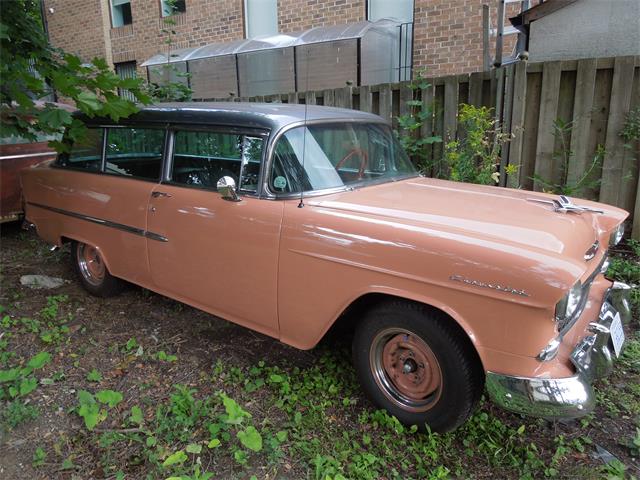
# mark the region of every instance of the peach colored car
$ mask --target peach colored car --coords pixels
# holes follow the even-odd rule
[[[380,117],[362,112],[316,106],[194,103],[156,105],[116,125],[106,120],[86,119],[91,128],[88,138],[52,163],[22,172],[28,221],[43,239],[55,245],[71,244],[73,262],[83,286],[94,295],[116,294],[126,280],[303,349],[312,349],[332,326],[350,327],[354,331],[353,358],[362,385],[369,398],[404,422],[446,431],[459,425],[471,414],[485,387],[492,401],[512,411],[550,418],[581,416],[594,408],[593,378],[608,374],[624,343],[623,323],[629,319],[628,286],[605,279],[608,246],[620,241],[627,212],[606,205],[539,193],[434,180],[418,175],[392,135],[391,129]]]

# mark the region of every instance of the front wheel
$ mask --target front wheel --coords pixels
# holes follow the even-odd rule
[[[101,297],[108,297],[116,295],[122,291],[125,285],[123,281],[115,277],[110,274],[98,249],[91,245],[85,243],[73,241],[71,245],[71,255],[72,265],[78,274],[83,287],[93,295]]]
[[[354,364],[364,391],[375,404],[385,409],[405,425],[416,425],[423,431],[427,424],[432,431],[444,432],[456,428],[470,416],[480,398],[484,383],[484,375],[479,358],[465,333],[443,313],[418,304],[401,301],[393,301],[376,307],[368,312],[357,327],[353,345]]]

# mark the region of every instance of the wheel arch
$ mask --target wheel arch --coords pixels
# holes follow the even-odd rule
[[[478,349],[477,337],[474,330],[464,318],[454,309],[432,298],[408,292],[402,292],[395,290],[389,291],[385,289],[373,289],[357,296],[350,301],[332,321],[318,340],[319,342],[334,331],[350,334],[354,331],[362,314],[369,309],[386,302],[395,301],[405,301],[417,304],[443,313],[460,331],[468,340],[470,348],[474,351],[483,367],[484,363]]]
[[[75,242],[84,243],[92,246],[96,248],[99,253],[101,258],[109,272],[112,272],[108,257],[105,253],[105,249],[104,249],[98,244],[80,236],[76,235],[71,235],[63,234],[60,235],[58,245],[63,246]],[[72,250],[71,255],[75,255]]]

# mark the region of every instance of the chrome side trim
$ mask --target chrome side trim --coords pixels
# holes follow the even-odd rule
[[[25,158],[34,157],[38,157],[49,156],[53,157],[57,156],[55,151],[51,151],[49,152],[45,152],[25,154],[11,155],[4,156],[0,156],[0,160],[9,160]]]
[[[57,213],[108,227],[113,228],[154,240],[164,242],[168,242],[168,238],[159,234],[123,224],[70,211],[49,206],[32,202],[27,202],[27,204],[33,206],[51,211]]]

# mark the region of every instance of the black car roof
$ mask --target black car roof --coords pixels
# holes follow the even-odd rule
[[[340,120],[365,121],[380,123],[385,121],[380,117],[370,113],[340,108],[310,105],[306,109],[304,104],[219,102],[183,102],[179,103],[161,103],[143,108],[137,113],[117,123],[127,124],[132,122],[139,123],[176,123],[205,125],[210,124],[276,130],[293,123],[303,122]],[[100,118],[88,118],[81,116],[87,124],[113,124],[113,121]]]

